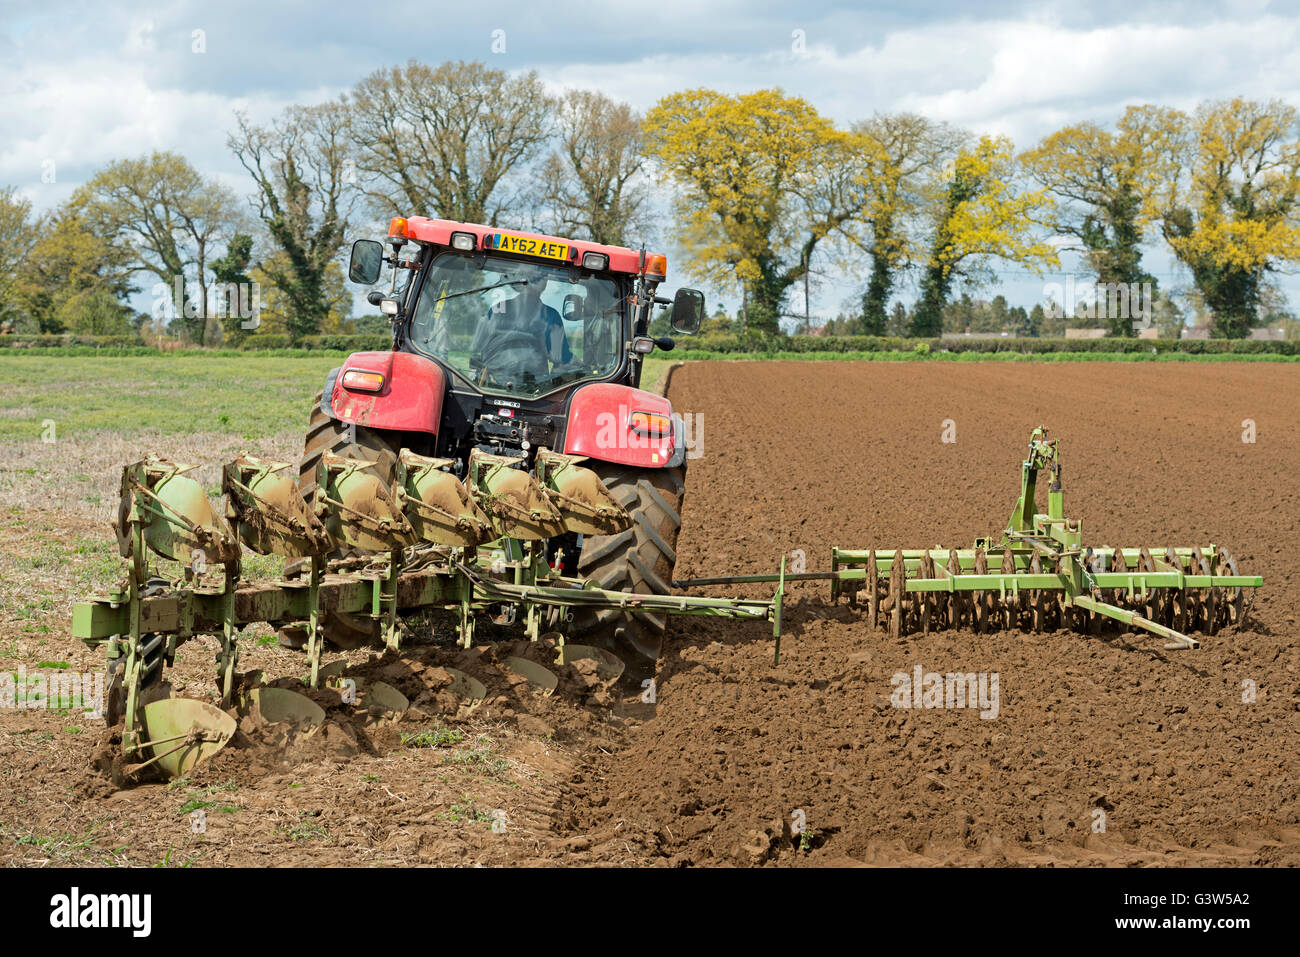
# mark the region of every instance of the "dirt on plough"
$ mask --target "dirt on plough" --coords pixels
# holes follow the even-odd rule
[[[1002,528],[1015,500],[1026,438],[1040,424],[1061,440],[1067,515],[1084,520],[1085,541],[1109,546],[1225,544],[1246,573],[1265,576],[1245,628],[1204,637],[1198,651],[1166,652],[1152,635],[949,631],[894,640],[867,627],[859,610],[830,605],[825,582],[789,586],[781,664],[774,665],[770,628],[706,619],[674,619],[655,686],[620,695],[582,666],[561,667],[561,689],[545,698],[500,666],[502,656],[535,648],[414,643],[400,658],[349,651],[353,673],[395,685],[414,705],[396,722],[334,708],[322,733],[301,741],[275,727],[256,727],[187,779],[120,790],[98,769],[107,732],[88,716],[39,710],[0,710],[0,863],[256,865],[567,864],[698,865],[1300,864],[1300,482],[1300,369],[1272,364],[709,363],[677,369],[669,395],[687,413],[702,455],[690,460],[676,577],[774,572],[781,559],[825,571],[831,547],[963,547]],[[88,537],[112,534],[58,513],[9,508],[0,518],[0,565],[46,597],[33,603],[14,587],[0,621],[0,668],[33,670],[52,660],[72,671],[102,670],[102,661],[68,637],[68,614],[82,592]],[[977,674],[984,694],[964,707],[898,707],[897,685],[918,672]],[[171,679],[180,694],[214,699],[211,638],[183,646]],[[240,668],[278,677],[302,674],[303,658],[263,637],[246,641]],[[460,668],[488,684],[488,701],[468,711],[445,695],[446,667]],[[62,551],[45,566],[21,564],[36,537]],[[770,595],[767,585],[701,589],[704,594]]]

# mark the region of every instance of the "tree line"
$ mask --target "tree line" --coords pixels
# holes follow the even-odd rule
[[[1223,337],[1245,336],[1277,295],[1275,276],[1300,258],[1296,208],[1300,171],[1300,116],[1285,102],[1236,99],[1203,103],[1190,113],[1159,106],[1131,106],[1111,124],[1066,125],[1022,152],[1006,137],[983,136],[911,113],[879,113],[841,129],[804,100],[773,89],[735,95],[700,88],[667,95],[644,115],[594,90],[551,94],[535,73],[512,75],[480,63],[450,62],[433,67],[414,62],[376,71],[332,102],[290,108],[266,124],[237,113],[226,145],[248,177],[243,198],[172,151],[113,161],[97,172],[57,208],[38,216],[13,187],[0,195],[0,324],[13,331],[119,334],[152,322],[194,343],[237,342],[252,331],[301,336],[347,330],[351,301],[340,266],[346,243],[393,215],[428,215],[626,245],[651,237],[678,249],[686,278],[741,298],[744,328],[772,335],[802,302],[805,285],[827,274],[859,276],[864,286],[854,314],[833,320],[827,331],[928,336],[993,323],[1042,335],[1058,317],[970,297],[1007,265],[1043,272],[1059,269],[1062,250],[1074,249],[1097,282],[1142,290],[1144,311],[1167,319],[1178,309],[1143,264],[1143,246],[1162,242],[1190,275],[1193,298]],[[249,326],[229,290],[259,288],[261,326]],[[137,316],[127,302],[142,290],[167,308]],[[671,223],[656,229],[656,190],[671,198]],[[1110,319],[1114,335],[1135,334],[1127,317]]]

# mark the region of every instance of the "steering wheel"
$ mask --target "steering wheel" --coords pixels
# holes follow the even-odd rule
[[[547,357],[538,336],[533,333],[522,330],[506,330],[493,337],[484,349],[480,357],[481,366],[484,372],[488,371],[495,363],[497,356],[512,350],[526,350],[530,353],[536,355],[544,370]]]

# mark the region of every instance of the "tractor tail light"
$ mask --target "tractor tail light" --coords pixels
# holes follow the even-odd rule
[[[671,419],[666,415],[641,411],[634,411],[631,415],[629,424],[632,430],[642,434],[661,437],[665,437],[671,434]]]
[[[384,385],[384,375],[378,372],[356,369],[349,369],[342,374],[342,387],[353,391],[372,392],[380,392]]]

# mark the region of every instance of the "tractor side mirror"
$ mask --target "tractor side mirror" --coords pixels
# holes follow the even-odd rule
[[[374,240],[361,239],[354,242],[351,252],[348,274],[350,281],[368,286],[378,281],[384,260],[384,251],[381,243]]]
[[[562,306],[562,318],[567,321],[576,321],[582,317],[585,301],[583,296],[576,294],[567,294],[564,298]]]
[[[678,290],[673,301],[670,322],[671,331],[679,334],[690,335],[698,332],[703,318],[705,306],[703,294],[698,290],[682,288]]]

